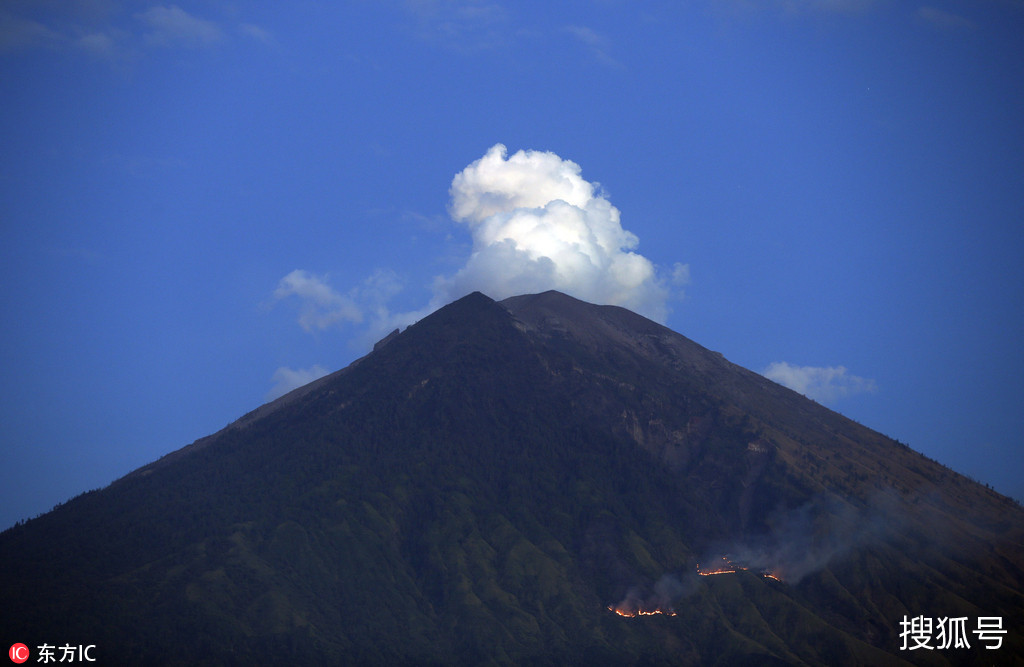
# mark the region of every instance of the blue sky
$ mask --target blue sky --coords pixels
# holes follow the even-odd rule
[[[764,0],[518,2],[454,0],[316,2],[5,0],[0,5],[0,249],[3,381],[0,398],[0,527],[39,513],[217,430],[296,382],[345,366],[383,333],[470,289],[549,286],[640,309],[735,362],[766,374],[1009,495],[1024,500],[1021,447],[1024,427],[1024,154],[1024,1]]]

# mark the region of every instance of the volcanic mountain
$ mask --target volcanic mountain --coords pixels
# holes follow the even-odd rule
[[[248,414],[220,431],[0,535],[0,626],[8,643],[27,643],[34,662],[41,646],[89,646],[103,664],[639,664],[1024,664],[1024,512],[1018,504],[635,313],[550,292],[497,301],[475,292],[381,342],[364,358]]]

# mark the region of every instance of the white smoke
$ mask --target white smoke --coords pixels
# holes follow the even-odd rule
[[[764,535],[755,536],[719,549],[716,553],[726,553],[728,560],[743,567],[771,573],[787,583],[795,585],[807,576],[828,567],[832,562],[865,547],[870,547],[898,535],[910,518],[905,503],[892,490],[881,490],[869,497],[865,507],[859,509],[837,498],[822,496],[813,497],[801,506],[788,510],[776,510],[767,522],[771,529]]]
[[[444,303],[477,289],[494,299],[555,289],[590,302],[623,306],[662,322],[668,314],[669,286],[651,261],[635,252],[639,239],[621,226],[620,214],[596,184],[582,179],[580,166],[551,152],[519,151],[509,157],[505,145],[498,144],[454,177],[450,190],[450,212],[454,220],[468,226],[473,240],[473,251],[465,266],[451,277],[439,277],[434,284],[435,303]],[[670,273],[677,283],[687,276],[686,266],[677,264]]]

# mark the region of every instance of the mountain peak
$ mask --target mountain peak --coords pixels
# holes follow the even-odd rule
[[[257,409],[228,427],[0,536],[0,566],[8,579],[0,596],[0,623],[16,642],[94,642],[108,661],[315,662],[702,662],[814,664],[900,664],[900,620],[922,613],[954,617],[1000,617],[1008,629],[1024,625],[1024,524],[1021,507],[915,452],[736,364],[663,326],[617,306],[597,306],[553,291],[495,301],[475,291],[393,336],[360,361]],[[1000,657],[1022,655],[1024,639],[1010,631]],[[958,655],[969,661],[990,658],[977,641]]]

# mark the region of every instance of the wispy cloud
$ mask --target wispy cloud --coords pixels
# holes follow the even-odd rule
[[[746,16],[755,15],[765,11],[793,14],[853,14],[862,12],[877,4],[877,0],[713,0],[713,5],[719,10],[733,15]]]
[[[577,41],[583,45],[590,54],[597,62],[614,69],[624,69],[624,65],[610,54],[610,40],[604,35],[597,32],[590,27],[578,25],[565,26],[565,31],[574,37]]]
[[[147,42],[152,45],[165,46],[183,46],[193,48],[208,46],[221,41],[224,35],[219,26],[214,22],[196,17],[186,12],[175,4],[168,7],[153,7],[143,12],[135,14],[135,18],[145,24],[149,29],[145,36]]]
[[[14,51],[33,48],[57,46],[64,41],[63,37],[57,32],[40,22],[31,19],[19,17],[6,12],[0,11],[0,51]]]
[[[250,23],[242,23],[237,28],[239,33],[253,39],[268,45],[274,45],[276,42],[272,34],[267,30],[257,25]]]
[[[309,333],[355,324],[360,326],[360,330],[353,340],[353,344],[366,348],[392,330],[411,324],[429,313],[430,309],[411,312],[392,312],[387,304],[403,287],[394,271],[377,270],[343,295],[332,287],[327,275],[317,276],[303,270],[296,270],[283,277],[272,294],[273,302],[294,299],[300,303],[299,325]],[[306,369],[278,368],[273,377],[275,385],[265,398],[269,401],[326,374],[327,370],[318,364]]]
[[[328,284],[326,276],[316,276],[304,270],[295,270],[281,279],[273,294],[274,300],[281,300],[296,296],[302,304],[298,323],[307,331],[322,330],[342,322],[360,322],[363,318],[362,312],[351,297],[338,293]]]
[[[312,332],[353,324],[362,324],[364,329],[359,337],[361,343],[371,343],[388,331],[413,323],[433,310],[434,306],[410,312],[393,312],[389,307],[390,300],[402,290],[403,286],[396,273],[381,268],[344,293],[338,291],[330,284],[328,275],[318,276],[304,270],[295,270],[281,279],[272,296],[274,302],[296,298],[300,304],[298,323],[305,331]]]
[[[228,41],[230,30],[254,42],[273,44],[272,35],[260,26],[245,22],[219,21],[189,13],[177,5],[155,5],[134,13],[129,12],[125,3],[54,2],[50,3],[23,2],[9,4],[0,10],[0,53],[48,48],[75,54],[85,53],[97,58],[115,61],[133,58],[148,49],[161,48],[201,49]]]
[[[81,36],[75,41],[76,46],[97,57],[104,58],[111,58],[115,56],[117,52],[117,43],[113,35],[107,32],[93,32]]]
[[[876,4],[877,0],[781,0],[780,4],[788,10],[793,11],[818,11],[847,13],[852,12],[860,12]]]
[[[275,384],[265,397],[265,401],[271,401],[297,388],[305,385],[328,374],[328,370],[319,365],[313,365],[312,367],[301,369],[294,369],[287,367],[279,367],[274,374],[272,380]]]
[[[507,43],[509,14],[503,5],[492,0],[405,0],[404,5],[414,22],[414,31],[419,38],[426,42],[449,49],[462,52],[473,52],[502,46]]]
[[[969,30],[977,27],[973,21],[962,16],[936,7],[928,6],[921,6],[916,13],[916,18],[925,24],[941,30]]]
[[[849,374],[844,366],[825,367],[795,366],[785,362],[773,362],[761,374],[772,380],[819,402],[828,403],[847,396],[878,391],[874,380]]]

